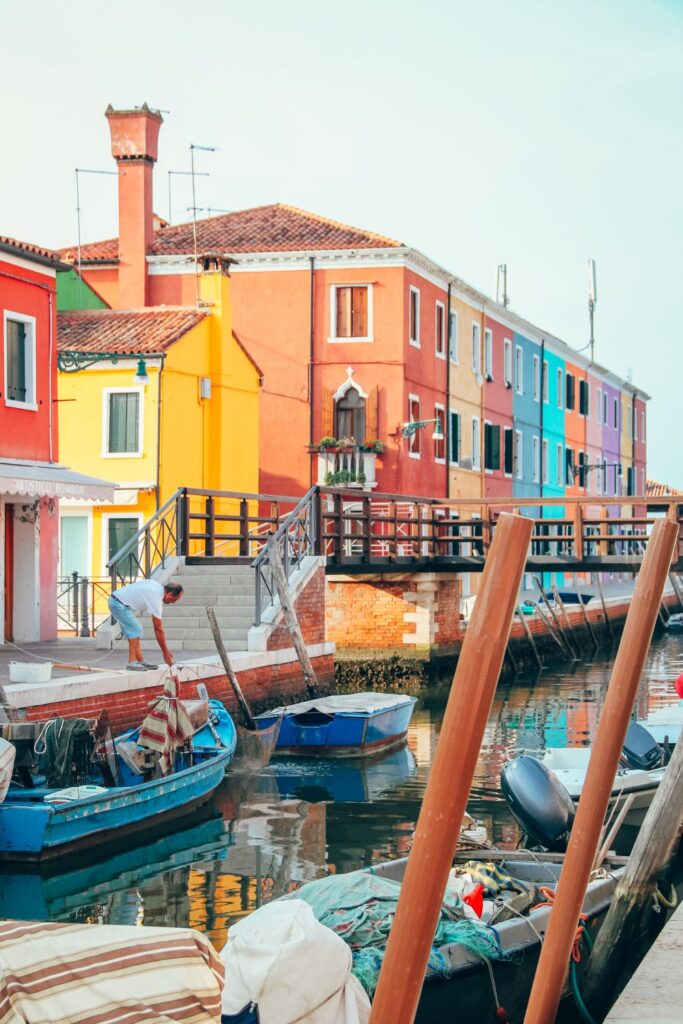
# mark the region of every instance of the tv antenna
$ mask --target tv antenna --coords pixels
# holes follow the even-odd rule
[[[197,210],[196,197],[195,178],[198,172],[195,171],[194,156],[195,151],[216,152],[219,147],[214,147],[198,145],[194,143],[190,145],[191,160],[192,194],[193,228],[194,258],[195,264],[196,296],[196,303],[199,307],[199,273],[197,259],[198,255],[197,248],[197,233],[196,218]]]
[[[496,301],[507,308],[509,304],[509,296],[507,293],[507,264],[499,264],[497,270],[496,297]]]
[[[81,266],[81,221],[80,188],[79,175],[85,174],[102,175],[113,175],[118,177],[118,171],[91,169],[75,168],[76,194],[77,232],[77,257],[78,279],[78,302],[79,308],[82,308],[82,289]]]
[[[594,259],[588,259],[588,304],[590,327],[590,339],[589,341],[591,362],[594,362],[594,310],[597,302],[596,264]]]
[[[168,170],[168,219],[170,225],[172,218],[172,194],[171,190],[172,184],[172,176],[192,176],[194,171],[178,170]],[[210,176],[208,172],[199,172],[194,172],[195,176]]]

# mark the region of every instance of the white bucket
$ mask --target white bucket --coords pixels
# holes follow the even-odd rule
[[[41,683],[50,681],[53,664],[49,662],[31,663],[12,661],[9,664],[10,681],[21,683]]]

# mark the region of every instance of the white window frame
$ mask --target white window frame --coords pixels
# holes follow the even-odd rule
[[[5,309],[3,320],[3,385],[2,390],[5,407],[34,411],[38,411],[36,370],[37,358],[36,318],[33,316]],[[28,399],[30,395],[30,401],[18,401],[7,398],[8,384],[8,360],[7,321],[14,321],[24,324],[27,329],[26,334],[30,343],[27,347],[26,371]]]
[[[493,381],[494,377],[493,372],[493,331],[489,328],[484,328],[484,374],[487,380]]]
[[[419,413],[416,421],[421,421],[421,399],[415,394],[409,393],[408,397],[409,415],[409,422],[413,422],[411,405],[416,401]],[[411,444],[412,436],[418,436],[419,430],[424,428],[418,428],[411,437],[408,438],[408,453],[410,458],[419,459],[421,458],[421,443],[418,450],[416,451],[411,450]]]
[[[374,343],[373,329],[373,283],[352,281],[350,282],[338,282],[330,285],[330,319],[328,343],[339,344]],[[337,288],[366,288],[368,292],[367,307],[367,324],[368,334],[364,337],[336,337],[337,305]]]
[[[460,466],[460,459],[455,460],[451,459],[452,443],[452,428],[450,420],[450,417],[457,416],[459,421],[458,425],[459,433],[459,447],[462,448],[462,413],[461,415],[456,408],[449,408],[448,439],[448,457],[450,466]]]
[[[515,345],[515,374],[516,378],[515,383],[516,392],[519,396],[524,394],[523,383],[523,350],[521,345]]]
[[[413,285],[409,285],[409,304],[408,309],[409,319],[409,343],[412,347],[421,348],[420,337],[420,321],[421,311],[420,307],[421,303],[420,289]],[[417,296],[416,307],[416,319],[415,323],[416,331],[416,338],[410,336],[412,334],[411,327],[411,318],[412,296],[413,292]]]
[[[537,355],[533,355],[533,368],[532,391],[532,397],[535,402],[540,402],[540,392],[541,388],[540,373],[540,357]]]
[[[442,440],[444,454],[444,458],[438,458],[434,455],[434,461],[436,464],[445,465],[446,461],[446,447],[447,441],[446,436],[448,429],[448,425],[446,421],[445,406],[440,403],[435,403],[435,420],[438,416],[438,413],[441,412],[443,417],[442,427],[443,431],[443,442]]]
[[[541,383],[542,396],[544,405],[549,403],[549,364],[547,360],[543,360]]]
[[[107,459],[126,459],[143,457],[144,420],[144,386],[140,385],[102,388],[103,405],[102,410],[102,446],[101,457]],[[108,452],[109,432],[109,396],[116,393],[137,393],[139,397],[139,407],[137,451],[133,452]]]
[[[515,440],[515,449],[513,455],[513,468],[515,472],[516,479],[521,480],[523,479],[523,435],[521,430],[514,430]]]
[[[540,472],[541,468],[540,461],[540,440],[539,436],[534,434],[532,437],[532,479],[534,483],[540,483]]]
[[[108,550],[109,534],[109,521],[112,519],[132,519],[137,521],[139,531],[144,523],[144,513],[112,512],[102,513],[101,520],[102,524],[101,531],[101,540],[100,544],[101,552],[101,575],[105,577],[108,575],[107,563],[109,556]]]
[[[471,357],[472,371],[478,379],[481,377],[481,327],[479,321],[472,321],[471,342],[472,340]]]
[[[543,484],[550,484],[549,473],[549,443],[547,439],[543,439],[541,449],[541,476]]]
[[[512,384],[512,340],[509,338],[504,338],[504,381],[505,385],[511,388]]]
[[[449,361],[456,366],[459,362],[459,318],[457,310],[453,309],[449,311],[449,317],[447,323],[447,329],[450,333],[448,339]],[[451,331],[451,321],[453,325],[453,329]]]
[[[437,300],[435,303],[435,354],[437,358],[445,360],[446,358],[448,342],[448,330],[445,312],[445,306],[443,302]],[[442,350],[440,353],[437,347],[438,337],[438,327],[439,317],[441,317],[442,327]]]
[[[558,367],[556,372],[557,388],[557,408],[561,411],[564,407],[564,374],[562,368]]]
[[[565,465],[565,453],[563,443],[557,443],[556,448],[556,468],[557,486],[562,487],[566,486],[564,479],[566,474]]]
[[[598,385],[597,390],[597,406],[596,415],[597,423],[600,424],[602,423],[602,415],[603,411],[602,398],[602,390]]]
[[[480,417],[476,416],[471,416],[471,437],[472,455],[471,460],[473,470],[481,471],[481,424]]]

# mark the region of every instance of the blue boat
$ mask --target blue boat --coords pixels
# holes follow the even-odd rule
[[[282,723],[276,746],[277,752],[307,756],[363,757],[397,746],[404,742],[417,698],[406,695],[364,692],[318,698],[274,709],[257,716],[255,720],[260,730],[271,727],[276,719],[282,715]]]

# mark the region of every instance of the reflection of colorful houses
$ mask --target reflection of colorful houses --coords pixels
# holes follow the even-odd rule
[[[0,641],[22,642],[54,639],[57,632],[57,530],[59,501],[68,495],[78,495],[82,501],[107,500],[113,488],[102,480],[85,477],[58,464],[56,314],[56,274],[67,270],[54,252],[0,236]]]

